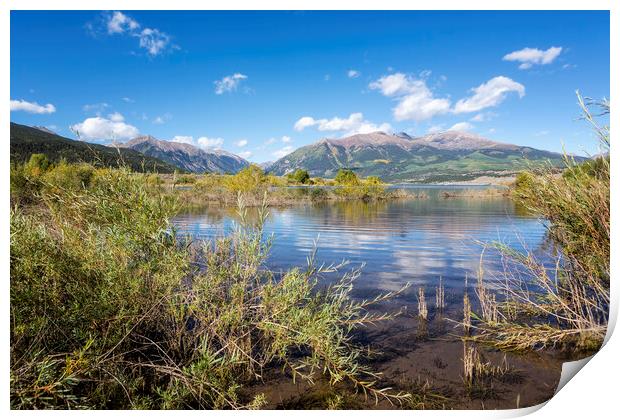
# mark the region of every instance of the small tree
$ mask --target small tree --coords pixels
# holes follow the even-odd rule
[[[287,177],[291,180],[298,183],[305,184],[309,183],[310,179],[310,177],[309,173],[305,170],[301,169],[297,169],[297,170],[289,174],[288,175]]]
[[[336,183],[342,185],[359,185],[359,179],[353,171],[349,169],[339,169],[339,170],[335,178]]]
[[[251,165],[239,171],[236,175],[227,178],[226,183],[226,187],[230,190],[236,192],[249,192],[254,190],[266,182],[266,177],[263,170],[258,165]]]

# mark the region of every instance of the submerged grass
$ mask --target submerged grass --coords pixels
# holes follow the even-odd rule
[[[278,367],[290,373],[294,380],[325,380],[331,385],[343,384],[376,400],[385,399],[397,403],[407,401],[410,395],[377,387],[378,374],[359,362],[367,350],[356,345],[351,334],[354,328],[390,318],[391,314],[373,315],[367,308],[395,294],[391,293],[366,301],[354,301],[349,297],[359,270],[345,272],[337,282],[322,290],[316,286],[322,273],[343,270],[343,266],[317,266],[311,254],[306,267],[293,268],[278,276],[263,267],[271,243],[261,229],[268,210],[263,204],[257,223],[249,224],[244,194],[238,194],[238,209],[241,222],[233,234],[209,243],[194,243],[178,238],[168,220],[178,209],[178,201],[169,195],[153,193],[149,176],[123,170],[96,169],[74,183],[76,167],[68,165],[61,170],[48,167],[38,158],[29,165],[12,171],[11,250],[11,407],[16,409],[47,408],[135,408],[160,409],[183,408],[259,408],[266,403],[263,395],[247,396],[241,392],[246,384],[260,379],[263,369]]]

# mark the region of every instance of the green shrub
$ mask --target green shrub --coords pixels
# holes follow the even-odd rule
[[[34,200],[40,189],[40,184],[35,180],[28,177],[23,164],[13,164],[12,162],[10,169],[10,188],[11,204],[31,204]]]
[[[266,185],[267,178],[266,177],[263,170],[257,165],[250,165],[234,175],[226,177],[224,183],[225,187],[230,191],[236,193],[241,192],[246,193],[254,191]]]
[[[51,164],[47,158],[44,154],[32,154],[29,160],[25,165],[24,169],[26,174],[31,177],[36,177],[40,176],[49,169]]]
[[[265,402],[261,395],[253,396],[241,391],[268,367],[280,367],[295,378],[311,381],[324,378],[333,385],[344,382],[373,396],[403,401],[407,396],[374,387],[374,373],[360,363],[365,350],[354,345],[351,334],[353,327],[390,318],[368,312],[368,305],[394,295],[391,293],[370,301],[356,302],[349,298],[358,271],[347,273],[330,288],[317,287],[322,272],[339,270],[338,266],[316,268],[312,254],[307,268],[293,268],[279,276],[264,268],[270,246],[261,229],[267,214],[266,206],[260,209],[257,223],[249,224],[244,198],[239,198],[240,225],[233,234],[210,243],[188,245],[177,237],[168,220],[177,210],[177,201],[148,187],[147,177],[122,170],[98,169],[82,187],[41,191],[41,207],[27,209],[17,206],[11,212],[10,282],[11,408],[256,408]],[[64,169],[58,173],[59,184],[66,185],[65,175],[72,172]]]
[[[379,185],[383,184],[383,183],[379,177],[375,176],[370,176],[365,179],[365,183],[366,183],[370,185]]]
[[[176,181],[177,184],[192,184],[196,183],[196,176],[192,175],[182,175],[178,177]]]
[[[308,184],[310,180],[310,176],[308,172],[305,170],[301,169],[297,169],[297,170],[287,175],[287,178],[297,183],[304,184]]]
[[[29,160],[24,164],[18,164],[12,162],[10,172],[10,188],[11,200],[13,203],[32,204],[37,200],[37,197],[43,185],[43,176],[52,166],[47,158],[44,154],[32,154]]]
[[[347,185],[352,186],[359,185],[360,181],[356,174],[350,169],[339,169],[335,178],[335,182],[340,185]]]
[[[95,168],[88,164],[69,164],[62,160],[61,162],[46,172],[42,177],[42,181],[45,186],[44,188],[54,191],[61,189],[77,190],[87,188],[90,184],[93,178],[95,172]]]

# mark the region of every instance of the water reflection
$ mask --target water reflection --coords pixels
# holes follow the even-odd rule
[[[463,287],[465,276],[475,278],[482,248],[479,242],[502,241],[517,248],[526,247],[532,251],[544,244],[545,228],[536,218],[517,206],[509,199],[500,197],[484,198],[444,198],[430,190],[428,198],[370,203],[356,202],[345,202],[310,204],[284,208],[272,208],[265,228],[266,234],[274,234],[274,242],[268,265],[275,270],[283,270],[295,265],[305,265],[307,256],[318,236],[318,261],[329,263],[346,259],[355,264],[366,264],[358,284],[359,288],[377,291],[397,290],[407,282],[433,289],[441,275],[447,288],[458,289]],[[234,208],[208,208],[199,213],[179,215],[174,221],[180,233],[203,239],[227,233],[238,218]],[[503,268],[498,255],[488,252],[485,256],[485,273],[490,276]]]

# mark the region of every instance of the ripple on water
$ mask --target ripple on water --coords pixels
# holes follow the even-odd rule
[[[433,287],[441,277],[448,288],[463,289],[465,277],[474,278],[479,267],[483,242],[501,241],[518,248],[539,249],[544,241],[545,229],[538,219],[517,208],[513,202],[506,198],[483,199],[442,198],[435,194],[426,199],[373,203],[351,202],[324,203],[271,209],[264,233],[275,236],[268,264],[273,270],[283,270],[296,265],[304,265],[318,237],[318,261],[328,263],[348,260],[354,265],[366,264],[357,285],[366,289],[378,291],[393,290],[408,282],[418,285]],[[202,214],[181,214],[173,220],[180,234],[186,234],[198,239],[208,239],[225,234],[233,229],[235,222],[235,211],[210,208]],[[500,255],[486,251],[484,263],[485,272],[491,275],[502,268]]]

